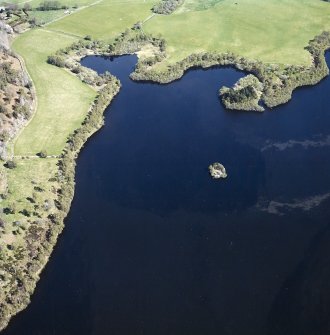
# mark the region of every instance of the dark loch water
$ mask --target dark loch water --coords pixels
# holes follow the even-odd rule
[[[298,335],[330,334],[330,107],[330,77],[314,87],[299,89],[290,103],[262,114],[225,111],[216,94],[221,85],[232,85],[243,75],[232,69],[193,70],[187,73],[181,80],[165,86],[130,82],[128,76],[137,60],[132,55],[111,60],[96,56],[83,59],[83,64],[101,72],[110,71],[122,81],[122,90],[106,113],[106,126],[87,143],[78,160],[76,194],[70,214],[66,221],[66,228],[40,281],[30,306],[15,318],[3,335]],[[226,181],[213,181],[208,174],[208,165],[216,161],[222,162],[230,175]]]

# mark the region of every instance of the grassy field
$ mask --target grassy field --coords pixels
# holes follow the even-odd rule
[[[324,30],[330,30],[330,4],[320,0],[269,0],[265,1],[255,0],[212,0],[208,1],[192,0],[187,0],[185,4],[171,16],[156,16],[144,24],[144,30],[149,33],[160,34],[167,40],[170,54],[170,61],[174,62],[194,52],[203,51],[231,51],[250,58],[268,62],[290,64],[308,64],[310,60],[309,55],[304,49],[310,39]]]
[[[310,39],[324,30],[330,30],[330,4],[320,0],[270,0],[266,1],[252,0],[187,0],[173,15],[155,15],[143,25],[145,31],[156,35],[160,34],[168,41],[169,62],[178,61],[193,52],[206,51],[231,51],[244,56],[266,62],[289,64],[308,64],[310,60],[309,55],[304,49]],[[104,0],[96,5],[64,18],[50,25],[49,29],[73,34],[79,36],[91,35],[96,38],[105,39],[111,38],[136,22],[145,20],[151,13],[150,9],[155,1],[149,0]]]
[[[220,2],[225,1],[223,0],[185,0],[184,5],[179,8],[181,9],[178,9],[178,12],[183,11],[199,11],[208,9],[213,7],[219,3]]]
[[[32,159],[21,159],[17,160],[17,168],[9,171],[7,175],[9,188],[9,196],[1,202],[4,208],[9,205],[14,201],[16,205],[16,213],[11,215],[11,219],[17,219],[20,214],[18,213],[21,209],[26,208],[33,211],[33,204],[30,203],[25,199],[33,193],[39,194],[33,190],[36,185],[40,187],[45,191],[41,194],[40,192],[39,198],[43,197],[48,198],[54,198],[54,194],[52,195],[48,179],[51,177],[55,177],[57,169],[56,162],[57,164],[57,158],[49,159],[30,158]]]
[[[70,6],[70,7],[75,5],[79,6],[79,7],[88,5],[94,2],[96,0],[59,0],[60,4]],[[10,1],[0,1],[0,4],[10,3],[17,4],[20,6],[22,6],[26,3],[30,4],[32,7],[33,8],[34,8],[40,4],[44,0],[14,0]]]
[[[40,29],[36,29],[24,34],[15,40],[13,47],[15,51],[22,55],[25,61],[29,72],[35,85],[38,99],[38,106],[37,111],[32,120],[19,136],[16,142],[15,149],[15,155],[33,155],[42,150],[46,150],[48,154],[60,154],[65,144],[67,136],[76,128],[78,127],[88,111],[89,106],[96,94],[95,92],[77,78],[64,70],[47,64],[46,62],[47,56],[53,53],[57,50],[74,42],[75,38]]]
[[[128,0],[124,1],[106,0],[94,6],[56,22],[48,26],[48,29],[70,33],[83,37],[87,35],[91,35],[95,38],[104,39],[110,39],[116,36],[127,28],[131,27],[138,21],[143,20],[152,14],[150,10],[154,1],[146,0]]]
[[[57,159],[21,159],[17,160],[17,166],[14,170],[7,171],[7,176],[9,188],[9,195],[4,199],[0,199],[0,206],[3,208],[11,208],[14,212],[2,216],[8,224],[1,236],[1,242],[9,244],[13,243],[17,246],[25,244],[21,231],[26,229],[29,225],[30,220],[36,220],[43,219],[48,215],[46,211],[42,216],[36,217],[34,214],[36,206],[43,208],[47,207],[51,212],[55,207],[56,193],[53,192],[58,186],[57,180],[49,181],[49,178],[56,176],[57,169]],[[27,211],[28,214],[23,215],[21,211]],[[16,222],[20,223],[17,226]]]
[[[65,10],[59,9],[61,10],[45,11],[40,11],[34,10],[29,12],[29,17],[31,18],[35,18],[37,24],[44,24],[50,22],[59,18],[65,15]]]
[[[170,55],[170,61],[174,62],[195,51],[232,51],[250,58],[259,59],[265,62],[300,64],[307,64],[310,60],[308,54],[303,49],[311,38],[318,34],[323,30],[330,29],[330,4],[320,0],[270,0],[264,1],[254,0],[186,0],[183,6],[170,16],[157,15],[144,24],[144,30],[151,33],[162,35],[168,42]],[[103,0],[97,4],[53,23],[48,28],[56,31],[60,31],[80,36],[91,35],[96,38],[107,39],[113,37],[121,31],[138,21],[142,21],[151,14],[150,9],[155,0]],[[91,0],[62,0],[62,4],[85,6],[95,2]],[[32,0],[30,4],[35,5],[39,4],[40,0]]]

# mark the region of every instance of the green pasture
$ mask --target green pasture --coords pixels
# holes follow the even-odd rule
[[[170,16],[157,15],[144,24],[144,30],[149,33],[160,34],[166,39],[171,62],[177,61],[195,52],[214,51],[220,52],[231,51],[237,54],[266,62],[288,64],[310,64],[310,56],[304,49],[308,41],[324,30],[330,30],[330,3],[319,0],[269,0],[265,1],[255,0],[186,0],[185,4]]]
[[[66,5],[70,7],[77,5],[79,7],[86,6],[94,2],[96,0],[59,0],[60,4],[62,5]],[[13,0],[9,1],[0,1],[0,4],[9,3],[18,4],[19,6],[23,6],[27,3],[31,5],[32,8],[38,7],[40,3],[44,1],[45,0]]]
[[[152,14],[151,10],[150,10],[154,1],[132,0],[121,1],[109,0],[105,0],[99,3],[79,12],[66,17],[48,26],[48,29],[74,34],[82,37],[89,35],[99,39],[110,39],[117,36],[121,32],[128,28],[132,27],[137,21],[142,21]]]
[[[57,50],[72,43],[76,40],[72,37],[56,33],[41,29],[32,30],[18,37],[13,44],[14,50],[24,58],[26,65],[34,83],[37,95],[37,110],[31,121],[22,132],[19,136],[15,144],[15,155],[33,155],[42,150],[46,150],[49,155],[60,154],[70,133],[80,125],[88,110],[91,102],[97,93],[83,83],[66,70],[55,67],[46,63],[47,56],[53,53]]]
[[[29,12],[29,18],[35,18],[37,24],[44,24],[60,18],[65,15],[65,10],[59,9],[61,10],[44,11],[40,11],[34,10]]]
[[[29,202],[27,198],[33,195],[34,193],[39,204],[42,204],[44,200],[54,199],[56,195],[52,191],[52,187],[56,186],[56,182],[49,182],[49,178],[56,177],[58,159],[54,158],[43,159],[41,158],[32,158],[28,159],[18,159],[16,168],[12,170],[7,170],[7,174],[9,189],[9,193],[5,199],[0,200],[0,204],[2,208],[11,207],[15,203],[15,213],[5,216],[8,219],[14,220],[22,218],[22,215],[18,212],[23,209],[27,209],[32,212],[34,204]],[[42,190],[42,193],[35,190],[36,188]]]

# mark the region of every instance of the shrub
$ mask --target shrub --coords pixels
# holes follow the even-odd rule
[[[48,64],[54,65],[58,67],[65,67],[65,61],[63,57],[56,55],[51,55],[53,56],[48,56],[47,61]]]
[[[152,10],[154,13],[163,14],[170,14],[176,10],[179,6],[183,4],[184,0],[162,0],[156,4],[152,9]]]
[[[13,160],[9,160],[11,161],[7,161],[4,165],[5,167],[9,169],[13,169],[17,167],[17,163]]]
[[[40,4],[38,8],[39,10],[44,11],[53,10],[57,10],[61,8],[61,5],[59,1],[56,1],[48,0],[41,3]]]
[[[0,113],[7,114],[7,112],[8,112],[6,107],[4,105],[0,104]]]
[[[36,155],[39,156],[41,158],[47,158],[47,152],[45,151],[41,151]]]

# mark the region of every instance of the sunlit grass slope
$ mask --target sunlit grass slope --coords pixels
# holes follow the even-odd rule
[[[57,50],[74,42],[74,38],[50,32],[41,29],[37,29],[24,34],[15,40],[14,45],[14,49],[23,57],[36,89],[38,105],[37,110],[32,120],[22,132],[18,138],[15,147],[15,155],[28,155],[35,154],[41,150],[46,150],[48,154],[57,154],[61,153],[66,141],[67,136],[80,125],[86,114],[90,104],[96,93],[90,88],[75,77],[66,71],[46,63],[47,56],[53,53]]]
[[[290,64],[308,64],[310,60],[309,55],[304,49],[308,41],[324,30],[330,30],[330,3],[319,0],[269,0],[265,1],[255,0],[186,0],[185,4],[171,16],[156,16],[144,24],[144,30],[155,35],[160,34],[167,40],[171,61],[177,61],[194,52],[203,51],[231,51],[243,56],[267,62]]]
[[[95,38],[106,39],[113,38],[126,29],[131,27],[138,21],[142,21],[152,14],[151,10],[152,4],[156,1],[145,0],[128,0],[124,1],[112,0],[104,0],[98,4],[67,17],[48,26],[48,29],[60,31],[77,35],[82,37],[87,35],[91,35]]]
[[[74,6],[78,6],[79,7],[88,5],[92,3],[97,0],[60,0],[58,1],[62,4],[60,5],[66,5],[70,7]],[[4,1],[0,1],[0,4],[10,3],[17,4],[20,6],[24,6],[25,3],[31,4],[29,5],[34,8],[40,5],[41,2],[43,2],[43,0],[14,0],[8,1],[2,0]]]

